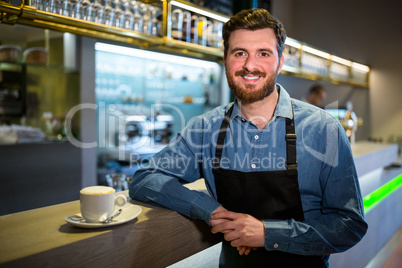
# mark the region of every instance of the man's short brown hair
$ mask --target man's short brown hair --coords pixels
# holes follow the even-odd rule
[[[279,58],[281,58],[286,38],[286,32],[281,22],[273,16],[265,9],[249,9],[247,10],[243,10],[238,13],[232,17],[224,24],[222,33],[224,42],[224,55],[226,56],[229,44],[228,42],[232,32],[240,29],[253,31],[267,28],[271,28],[274,30],[277,41],[277,46],[278,54]]]

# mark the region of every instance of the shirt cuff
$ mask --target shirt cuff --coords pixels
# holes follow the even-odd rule
[[[220,206],[221,206],[217,201],[208,195],[203,193],[199,193],[201,194],[191,203],[190,212],[190,216],[193,218],[201,219],[209,225],[210,217],[213,211],[214,211]]]
[[[263,220],[264,225],[265,229],[265,247],[268,251],[277,250],[284,251],[288,251],[289,245],[290,230],[291,230],[289,222],[286,220]]]

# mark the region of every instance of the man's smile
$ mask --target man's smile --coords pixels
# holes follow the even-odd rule
[[[263,72],[256,71],[252,72],[249,72],[245,70],[243,70],[235,73],[235,76],[240,77],[241,77],[244,82],[253,84],[256,83],[262,78],[266,77],[266,74]]]
[[[244,79],[249,80],[256,80],[260,78],[262,76],[242,76]]]

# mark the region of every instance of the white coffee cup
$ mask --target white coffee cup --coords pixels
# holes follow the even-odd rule
[[[123,195],[115,195],[115,189],[111,187],[105,186],[92,186],[84,188],[80,191],[80,199],[81,215],[85,218],[86,222],[92,223],[101,222],[105,220],[109,217],[113,215],[115,211],[115,206],[121,207],[125,205],[127,201],[126,197]]]

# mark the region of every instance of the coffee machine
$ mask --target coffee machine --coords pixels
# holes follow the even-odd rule
[[[100,105],[98,117],[99,126],[98,143],[98,150],[100,165],[105,164],[109,161],[132,162],[134,158],[137,161],[148,158],[162,149],[169,143],[172,137],[174,122],[174,116],[161,109],[153,109],[141,104],[134,105],[130,104],[107,104],[105,105]]]
[[[326,111],[332,115],[337,119],[338,119],[340,123],[344,129],[349,140],[351,144],[355,144],[355,134],[358,128],[362,126],[363,124],[363,119],[357,116],[353,110],[353,106],[351,102],[348,102],[345,108],[333,109],[326,109]]]
[[[145,139],[149,140],[149,145],[160,145],[167,144],[170,140],[172,134],[173,118],[171,115],[158,113],[159,114],[147,116],[143,115],[135,115],[127,116],[124,122],[124,134],[120,133],[116,133],[118,141],[118,146],[134,147],[143,140]]]
[[[349,140],[351,144],[355,144],[355,134],[358,128],[358,127],[362,126],[363,122],[363,119],[357,116],[353,110],[353,106],[351,102],[349,101],[346,106],[346,109],[344,115],[339,120],[341,124],[345,130]]]

